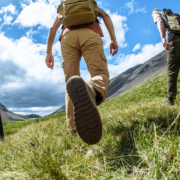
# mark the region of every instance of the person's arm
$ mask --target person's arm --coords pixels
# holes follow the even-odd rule
[[[52,69],[53,69],[54,65],[54,59],[52,53],[52,49],[54,41],[56,34],[57,31],[61,24],[58,18],[57,17],[54,23],[49,32],[47,44],[47,54],[46,59],[45,61],[48,67]]]
[[[162,17],[157,17],[157,26],[160,33],[161,38],[163,45],[163,47],[167,50],[171,49],[170,48],[170,44],[168,43],[167,42],[165,38],[165,32],[166,30]]]
[[[107,28],[111,39],[110,50],[110,55],[111,53],[113,57],[116,53],[117,55],[118,49],[118,45],[116,39],[116,37],[114,29],[113,23],[109,15],[101,9],[99,7],[99,12],[98,17],[102,18],[105,24],[106,28]]]

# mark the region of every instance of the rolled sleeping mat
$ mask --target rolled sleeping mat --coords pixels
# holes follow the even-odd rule
[[[2,118],[1,117],[2,111],[0,109],[0,138],[3,139],[4,139],[4,133],[3,129]]]

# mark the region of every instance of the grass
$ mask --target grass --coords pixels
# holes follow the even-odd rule
[[[29,125],[38,123],[40,122],[49,120],[49,117],[40,117],[42,118],[38,118],[31,120],[24,121],[20,122],[15,121],[17,120],[13,121],[3,121],[4,132],[6,136],[7,135],[13,134],[17,132],[21,129]],[[58,115],[54,115],[50,117],[52,118],[59,117],[63,116],[64,118],[65,114],[66,113],[62,113]]]
[[[166,79],[167,75],[163,75],[147,82],[113,99],[109,100],[102,104],[99,108],[103,123],[103,135],[101,140],[97,145],[91,146],[86,144],[76,135],[72,135],[67,132],[65,113],[60,114],[49,117],[40,118],[24,122],[16,122],[10,126],[7,122],[3,122],[6,139],[0,143],[0,176],[2,180],[10,179],[15,180],[35,179],[40,180],[64,180],[68,179],[77,180],[106,180],[110,179],[117,180],[139,180],[143,179],[148,180],[180,180],[180,118],[176,118],[180,112],[180,96],[179,91],[174,106],[163,106],[159,103],[166,101],[166,88],[167,84]],[[30,145],[30,142],[34,143],[34,147]],[[178,81],[178,89],[180,89],[180,84]]]

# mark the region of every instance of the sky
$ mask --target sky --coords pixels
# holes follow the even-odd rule
[[[56,17],[57,8],[61,1],[59,0],[1,0],[0,3],[0,102],[13,112],[20,114],[29,114],[34,113],[43,116],[52,113],[65,104],[65,91],[66,85],[63,70],[60,65],[62,61],[59,38],[62,29],[57,32],[53,48],[53,55],[55,59],[55,65],[54,70],[48,69],[45,64],[46,48],[48,33]],[[119,50],[116,56],[112,57],[109,52],[110,38],[106,27],[101,19],[101,27],[104,33],[103,43],[105,54],[108,60],[108,67],[111,79],[137,64],[142,64],[163,50],[160,36],[151,16],[152,11],[155,7],[161,10],[166,7],[174,12],[179,13],[180,1],[176,0],[171,1],[167,0],[111,0],[97,1],[99,7],[109,14],[114,24],[117,41],[119,46]],[[82,58],[80,69],[81,75],[86,82],[90,77],[86,65]]]

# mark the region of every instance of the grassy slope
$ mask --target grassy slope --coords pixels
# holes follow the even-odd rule
[[[5,141],[0,143],[0,175],[1,179],[37,179],[42,180],[57,179],[75,179],[79,180],[83,179],[115,179],[130,179],[173,179],[171,180],[180,179],[180,136],[179,138],[180,117],[174,122],[180,110],[180,93],[178,92],[176,103],[173,107],[167,106],[163,106],[159,103],[166,100],[166,74],[147,82],[116,98],[108,100],[99,107],[103,122],[103,136],[101,141],[96,145],[90,146],[82,142],[78,135],[73,136],[67,132],[67,128],[66,124],[65,115],[61,114],[45,118],[40,118],[33,121],[18,123],[11,125],[5,125],[5,134],[16,132],[14,134],[7,136]],[[30,142],[35,143],[35,146],[30,146]],[[180,84],[178,81],[178,87],[180,90]]]

